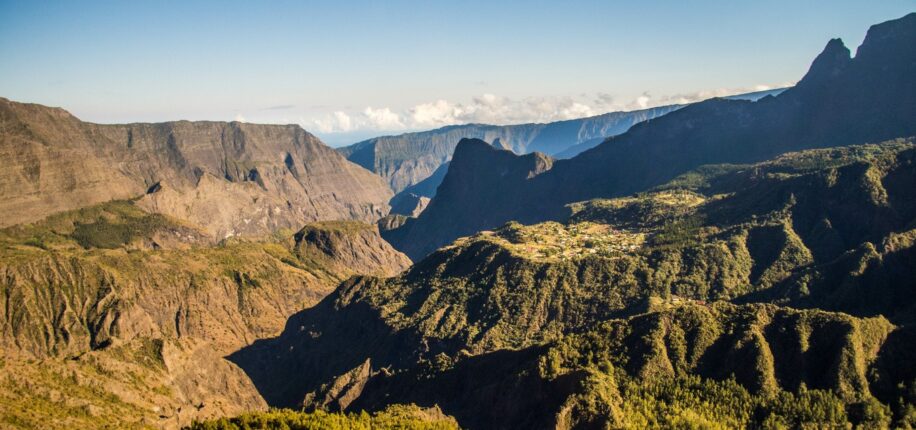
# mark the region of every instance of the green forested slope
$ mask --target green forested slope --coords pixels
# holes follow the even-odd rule
[[[726,422],[726,427],[756,425],[796,427],[802,423],[848,422],[880,426],[908,423],[916,377],[911,326],[916,288],[913,264],[914,228],[914,141],[898,140],[879,144],[793,153],[756,165],[702,167],[650,192],[612,200],[595,200],[572,205],[568,222],[525,225],[514,223],[458,241],[436,252],[396,278],[353,277],[318,305],[292,317],[283,335],[237,352],[230,358],[247,372],[270,404],[354,410],[375,409],[391,403],[437,404],[464,426],[475,428],[525,426],[542,427],[603,423],[633,427]]]

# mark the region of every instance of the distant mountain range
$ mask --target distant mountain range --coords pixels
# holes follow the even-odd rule
[[[571,146],[555,154],[549,154],[558,159],[566,159],[571,158],[602,143],[607,138],[627,131],[621,129],[619,133],[611,134],[586,140]],[[767,96],[776,96],[788,88],[776,88],[778,89],[765,90],[723,97],[721,98],[732,100],[742,100],[755,101]],[[685,105],[676,105],[680,107]]]
[[[557,154],[578,144],[597,138],[601,138],[622,133],[637,123],[655,118],[682,107],[681,104],[628,112],[614,112],[592,117],[543,124],[537,123],[502,126],[481,124],[455,125],[424,132],[408,133],[396,136],[384,136],[371,139],[338,149],[349,160],[384,177],[396,193],[431,176],[440,165],[449,161],[458,142],[463,138],[476,138],[484,140],[499,148],[510,150],[518,154],[523,154],[536,151],[548,154]]]
[[[372,173],[350,162],[309,133],[295,125],[262,125],[233,122],[192,122],[184,121],[150,124],[103,125],[83,122],[62,109],[19,103],[0,98],[0,156],[4,161],[4,169],[0,173],[0,227],[38,220],[52,213],[116,199],[139,198],[139,206],[197,224],[214,236],[261,235],[282,229],[297,229],[310,220],[354,219],[372,222],[386,214],[392,193],[385,182]]]
[[[459,143],[437,194],[419,217],[385,233],[385,237],[415,260],[461,236],[496,227],[511,220],[527,223],[563,218],[568,213],[567,204],[599,197],[613,197],[646,190],[704,164],[757,162],[788,151],[871,142],[916,134],[916,13],[899,19],[872,26],[854,58],[838,38],[830,41],[798,84],[774,97],[765,97],[756,101],[717,99],[696,103],[636,126],[569,160],[558,160],[547,170],[537,166],[552,163],[498,149],[481,140],[466,139]]]
[[[510,150],[518,154],[540,152],[558,159],[570,158],[599,144],[608,137],[624,133],[635,124],[657,118],[680,108],[685,105],[669,105],[640,110],[613,112],[591,117],[547,123],[534,123],[502,126],[481,124],[472,124],[448,126],[434,130],[373,138],[337,149],[351,161],[384,177],[396,193],[406,192],[431,198],[445,173],[438,170],[450,160],[458,142],[463,138],[475,138],[485,140],[497,148]],[[755,100],[766,96],[779,94],[783,88],[725,97],[737,100]],[[419,189],[409,189],[431,178],[433,179]]]

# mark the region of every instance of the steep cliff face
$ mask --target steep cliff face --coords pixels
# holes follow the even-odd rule
[[[531,141],[544,125],[538,124],[504,127],[473,124],[469,125],[450,126],[428,132],[410,133],[398,136],[385,136],[358,143],[338,150],[351,161],[375,172],[387,180],[395,192],[399,192],[430,177],[440,166],[450,160],[458,142],[467,136],[478,137],[491,142]]]
[[[450,126],[430,131],[374,138],[339,149],[349,160],[375,172],[387,180],[395,192],[399,192],[430,177],[441,165],[449,161],[459,141],[464,138],[480,139],[492,143],[495,147],[512,151],[518,154],[537,152],[552,155],[583,142],[595,139],[600,139],[623,133],[635,124],[659,117],[682,107],[680,104],[628,112],[613,112],[592,117],[541,124],[524,124],[503,126],[476,124]]]
[[[264,234],[283,228],[297,228],[306,222],[319,220],[352,219],[372,222],[387,213],[391,191],[379,177],[349,162],[299,127],[215,122],[178,122],[154,124],[104,125],[84,123],[63,110],[13,102],[2,98],[0,102],[0,155],[9,162],[0,177],[0,207],[7,215],[0,223],[4,226],[37,220],[54,212],[72,209],[106,201],[146,195],[139,205],[148,209],[193,222],[217,237]]]
[[[251,241],[238,239],[218,244],[199,230],[165,216],[147,213],[131,202],[115,202],[55,215],[39,223],[0,230],[0,316],[0,344],[9,373],[0,382],[7,394],[0,396],[0,416],[26,423],[43,416],[40,427],[94,426],[105,422],[127,426],[139,423],[175,429],[197,418],[227,415],[267,407],[246,374],[222,357],[260,338],[274,336],[281,332],[288,316],[319,301],[343,279],[354,274],[394,275],[410,262],[381,239],[373,226],[353,222],[307,225],[307,233],[282,241]]]
[[[442,163],[428,178],[408,187],[396,194],[392,201],[392,205],[401,196],[407,194],[407,195],[412,194],[431,198],[435,195],[438,188],[447,173],[450,162]]]
[[[850,59],[848,50],[837,40],[830,42],[798,85],[774,97],[765,97],[756,101],[716,99],[693,104],[651,121],[638,124],[628,131],[568,160],[558,160],[550,171],[526,182],[522,176],[481,181],[477,176],[466,178],[467,187],[441,188],[426,210],[413,222],[404,225],[405,231],[389,237],[410,238],[403,242],[393,239],[395,246],[415,259],[463,235],[496,227],[511,220],[540,221],[563,218],[568,203],[602,197],[616,197],[646,190],[665,183],[679,175],[706,164],[759,162],[789,151],[865,143],[916,135],[916,48],[916,13],[902,18],[873,26],[869,31],[857,56]],[[471,171],[474,165],[461,166],[457,156],[448,169]],[[501,197],[483,202],[476,196],[492,193]],[[451,208],[448,213],[435,210],[439,205]],[[469,162],[482,163],[479,159],[464,159]]]
[[[54,212],[86,206],[113,199],[133,197],[147,192],[142,183],[137,184],[98,155],[101,150],[86,130],[86,125],[62,109],[52,108],[31,104],[21,104],[2,99],[0,103],[0,123],[2,127],[0,134],[0,156],[5,162],[6,166],[0,174],[0,204],[5,215],[0,225],[5,226],[39,219]]]

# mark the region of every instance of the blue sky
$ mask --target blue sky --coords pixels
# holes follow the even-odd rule
[[[128,1],[0,1],[0,97],[63,107],[85,120],[103,123],[184,119],[239,120],[274,123],[298,123],[335,145],[374,135],[466,122],[510,123],[554,120],[688,100],[795,83],[830,38],[840,36],[853,51],[870,25],[916,11],[915,1],[716,1],[450,2],[362,1],[356,2]]]

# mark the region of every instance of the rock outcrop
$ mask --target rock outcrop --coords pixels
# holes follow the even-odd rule
[[[402,192],[395,196],[391,201],[391,213],[404,215],[410,217],[416,217],[425,210],[431,198],[411,193],[406,193]]]

